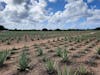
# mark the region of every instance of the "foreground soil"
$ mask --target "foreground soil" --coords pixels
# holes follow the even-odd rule
[[[65,42],[64,37],[60,37],[59,40],[57,38],[53,38],[41,40],[31,41],[18,43],[14,43],[10,45],[7,45],[1,44],[0,47],[1,52],[3,50],[11,50],[12,48],[16,48],[15,53],[10,56],[10,59],[7,59],[7,62],[6,60],[4,66],[0,68],[0,75],[49,75],[46,70],[45,65],[44,67],[45,63],[42,60],[43,56],[45,55],[55,62],[57,65],[57,66],[61,67],[62,71],[63,70],[65,66],[69,68],[73,68],[78,67],[81,65],[82,65],[89,71],[94,73],[94,75],[100,75],[100,59],[94,59],[97,54],[97,53],[96,49],[100,47],[100,41],[99,41],[95,38],[91,38],[91,39],[79,42],[71,41],[66,41]],[[19,68],[18,61],[20,55],[22,51],[24,46],[27,46],[29,50],[28,49],[29,55],[29,57],[31,61],[30,62],[30,69],[26,70],[28,71],[21,72],[17,69]],[[61,58],[57,56],[56,55],[56,49],[59,47],[64,49],[65,47],[67,51],[68,49],[69,55],[68,53],[69,59],[71,61],[70,64],[63,63],[61,62]],[[37,46],[43,49],[44,55],[42,56],[37,56],[37,51],[36,53],[37,47]],[[87,64],[87,60],[88,62],[92,58],[95,63],[95,65]],[[93,32],[89,34],[94,34]]]

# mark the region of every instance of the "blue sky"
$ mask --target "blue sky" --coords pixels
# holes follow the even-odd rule
[[[81,29],[85,29],[89,28],[89,29],[93,28],[100,27],[100,0],[0,0],[0,25],[2,25],[8,28],[13,29],[17,28],[18,29],[41,29],[43,28],[54,29],[58,28],[63,29],[76,28]]]

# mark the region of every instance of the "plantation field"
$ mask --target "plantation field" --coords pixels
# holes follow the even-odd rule
[[[1,32],[0,33],[0,75],[100,75],[100,31],[3,31]]]

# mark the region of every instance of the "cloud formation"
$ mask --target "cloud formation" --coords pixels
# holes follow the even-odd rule
[[[80,20],[82,18],[86,19],[84,20],[86,21],[82,23],[79,25],[83,25],[88,23],[89,25],[93,24],[95,25],[96,23],[99,27],[100,23],[100,10],[98,9],[92,9],[88,8],[88,7],[87,3],[82,0],[64,0],[67,2],[64,7],[64,10],[62,11],[56,11],[56,13],[51,12],[48,10],[46,10],[47,4],[48,6],[47,0],[4,0],[0,0],[0,24],[4,25],[10,28],[10,27],[13,28],[28,28],[32,29],[30,28],[40,29],[44,27],[49,28],[53,28],[51,29],[58,28],[63,28],[64,30],[64,26],[68,24],[69,23],[73,24]],[[50,2],[57,2],[57,0],[48,0]],[[89,3],[93,1],[94,0],[88,0]],[[2,4],[2,2],[6,3],[7,5]],[[51,13],[48,13],[49,12]]]

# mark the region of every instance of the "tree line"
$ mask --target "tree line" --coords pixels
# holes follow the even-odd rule
[[[50,29],[44,28],[41,30],[34,30],[36,29],[28,30],[20,30],[16,29],[12,30],[8,29],[1,25],[0,26],[0,30],[2,31],[3,30],[16,31],[78,31],[91,30],[100,30],[100,27],[98,27],[94,29],[69,29],[65,30],[59,29],[52,30]]]

